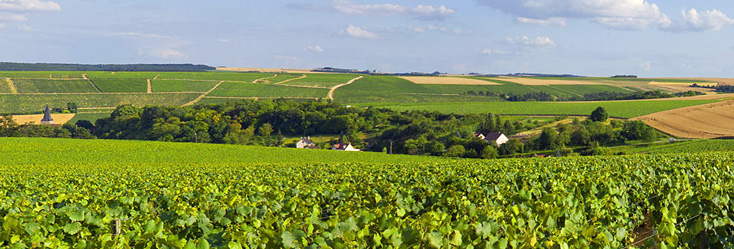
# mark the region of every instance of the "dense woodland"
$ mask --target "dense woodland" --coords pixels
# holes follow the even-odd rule
[[[215,70],[216,68],[204,65],[182,64],[98,64],[94,65],[86,64],[66,64],[44,63],[22,63],[0,62],[0,71],[144,71],[167,72],[197,72]]]
[[[586,120],[544,128],[539,137],[525,137],[521,140],[513,139],[498,148],[481,139],[475,138],[474,133],[500,132],[509,135],[537,128],[543,124],[520,120],[511,121],[498,115],[461,115],[419,111],[399,112],[387,109],[349,107],[327,101],[298,101],[279,99],[267,101],[242,101],[233,103],[187,107],[148,106],[141,108],[130,105],[119,106],[108,118],[97,120],[94,124],[85,120],[61,126],[18,125],[11,122],[8,116],[1,119],[0,136],[59,137],[141,140],[283,146],[283,138],[317,135],[330,135],[341,138],[321,144],[320,148],[328,148],[336,142],[349,142],[364,150],[386,152],[392,147],[392,153],[477,158],[490,158],[532,153],[593,155],[606,153],[598,146],[623,144],[629,140],[642,140],[651,141],[657,137],[657,132],[640,121],[625,122],[616,120],[607,123],[608,116],[603,108],[599,108]]]

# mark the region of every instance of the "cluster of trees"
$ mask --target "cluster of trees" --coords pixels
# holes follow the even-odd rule
[[[512,94],[514,93],[503,94],[489,91],[483,92],[485,91],[466,91],[466,95],[478,96],[499,97],[509,101],[593,101],[616,100],[652,99],[680,97],[702,95],[705,93],[693,91],[672,94],[663,92],[657,90],[655,91],[649,91],[629,93],[613,92],[608,91],[586,94],[582,96],[561,97],[545,92],[540,92],[521,94]]]
[[[217,68],[205,65],[183,64],[98,64],[94,65],[86,64],[67,64],[45,63],[22,63],[0,62],[0,71],[144,71],[167,72],[194,72],[215,70]]]
[[[54,126],[42,125],[16,125],[8,115],[0,120],[0,136],[55,137],[148,140],[184,142],[241,144],[271,146],[282,146],[283,137],[299,137],[313,135],[338,135],[346,142],[351,142],[355,147],[370,151],[388,151],[392,153],[477,158],[489,158],[533,151],[564,150],[569,147],[587,147],[593,151],[583,154],[598,154],[598,146],[623,143],[628,140],[651,140],[656,138],[657,132],[640,121],[624,122],[613,120],[607,124],[608,115],[602,107],[596,109],[586,121],[575,120],[572,124],[560,124],[554,128],[545,128],[539,137],[529,139],[524,142],[514,139],[498,147],[476,137],[476,133],[500,132],[509,135],[539,127],[541,123],[519,120],[511,121],[494,114],[482,115],[475,114],[461,115],[422,111],[409,111],[399,112],[387,109],[346,107],[329,101],[299,101],[279,99],[266,101],[256,101],[252,100],[212,105],[200,105],[189,107],[146,106],[141,108],[130,105],[123,105],[116,108],[108,118],[97,120],[95,124],[82,120],[73,125]],[[374,134],[363,142],[360,134]]]
[[[90,131],[93,126],[90,121],[82,120],[79,121],[75,124],[67,124],[60,126],[28,124],[19,125],[14,121],[11,115],[0,116],[0,137],[36,137],[59,138],[95,139],[95,137]]]
[[[576,119],[570,124],[558,124],[555,128],[547,127],[543,129],[540,135],[524,144],[524,147],[530,150],[546,150],[564,151],[564,155],[575,152],[568,147],[573,147],[577,148],[576,152],[583,155],[592,155],[609,154],[608,150],[598,147],[602,145],[620,145],[632,140],[640,140],[648,142],[655,140],[659,137],[659,133],[641,121],[627,121],[611,120],[608,124],[606,121],[608,116],[603,108],[599,106],[591,115],[589,119],[582,121]]]

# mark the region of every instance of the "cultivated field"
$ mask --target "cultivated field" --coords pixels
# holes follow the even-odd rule
[[[419,84],[425,84],[448,85],[501,85],[498,83],[473,78],[451,77],[441,77],[421,76],[417,76],[410,77],[407,76],[403,77],[398,77],[404,79],[405,79],[414,83]]]
[[[273,73],[284,73],[282,72],[289,73],[301,74],[306,73],[320,73],[318,72],[313,72],[309,69],[290,69],[268,68],[234,68],[220,67],[216,69],[219,71],[246,72],[250,72]]]
[[[19,124],[24,124],[31,123],[40,124],[43,118],[44,114],[38,114],[34,115],[12,115],[14,121]],[[54,120],[54,124],[60,124],[58,125],[64,124],[68,122],[74,118],[75,114],[51,114],[52,119]]]
[[[734,137],[734,100],[697,106],[693,106],[654,113],[636,118],[659,130],[677,137],[690,138],[707,138]]]
[[[526,85],[538,85],[536,86],[545,85],[599,85],[600,83],[595,81],[585,80],[571,78],[564,80],[558,79],[552,78],[554,79],[543,79],[527,77],[500,77],[499,79],[519,84]]]
[[[46,242],[65,248],[144,248],[148,245],[169,245],[176,248],[261,248],[382,248],[533,248],[554,245],[558,248],[673,248],[678,247],[695,248],[705,239],[714,249],[734,246],[732,238],[734,189],[731,170],[734,158],[730,153],[678,154],[636,156],[487,160],[454,160],[432,157],[398,156],[383,154],[221,145],[127,141],[18,138],[1,138],[0,165],[0,213],[5,214],[0,247],[27,247]],[[650,236],[650,228],[657,228],[657,236]]]

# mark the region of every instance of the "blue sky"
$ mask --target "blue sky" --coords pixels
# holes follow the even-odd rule
[[[408,71],[462,73],[512,73],[516,72],[565,73],[594,76],[629,74],[652,77],[681,76],[734,77],[734,2],[717,0],[686,1],[678,0],[464,0],[445,1],[425,0],[328,0],[214,1],[166,0],[159,1],[120,0],[0,0],[0,61],[79,63],[198,63],[216,66],[241,67],[311,68],[327,66],[395,72]]]

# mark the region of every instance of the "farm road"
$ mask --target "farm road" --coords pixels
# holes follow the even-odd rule
[[[224,81],[221,81],[211,89],[190,102],[183,105],[184,106],[190,106],[196,103],[205,97],[210,93],[218,88]]]
[[[331,100],[334,100],[333,95],[336,90],[341,87],[351,84],[360,79],[364,77],[362,75],[351,80],[346,83],[337,85],[331,88],[328,94],[327,98]]]
[[[11,95],[12,94],[18,94],[17,88],[16,88],[14,84],[10,78],[6,78],[8,79],[5,79],[8,85],[9,85]]]
[[[285,80],[277,83],[273,83],[276,85],[286,83],[292,81],[303,79],[307,77],[306,73],[305,75],[304,73],[302,76],[297,78]]]

